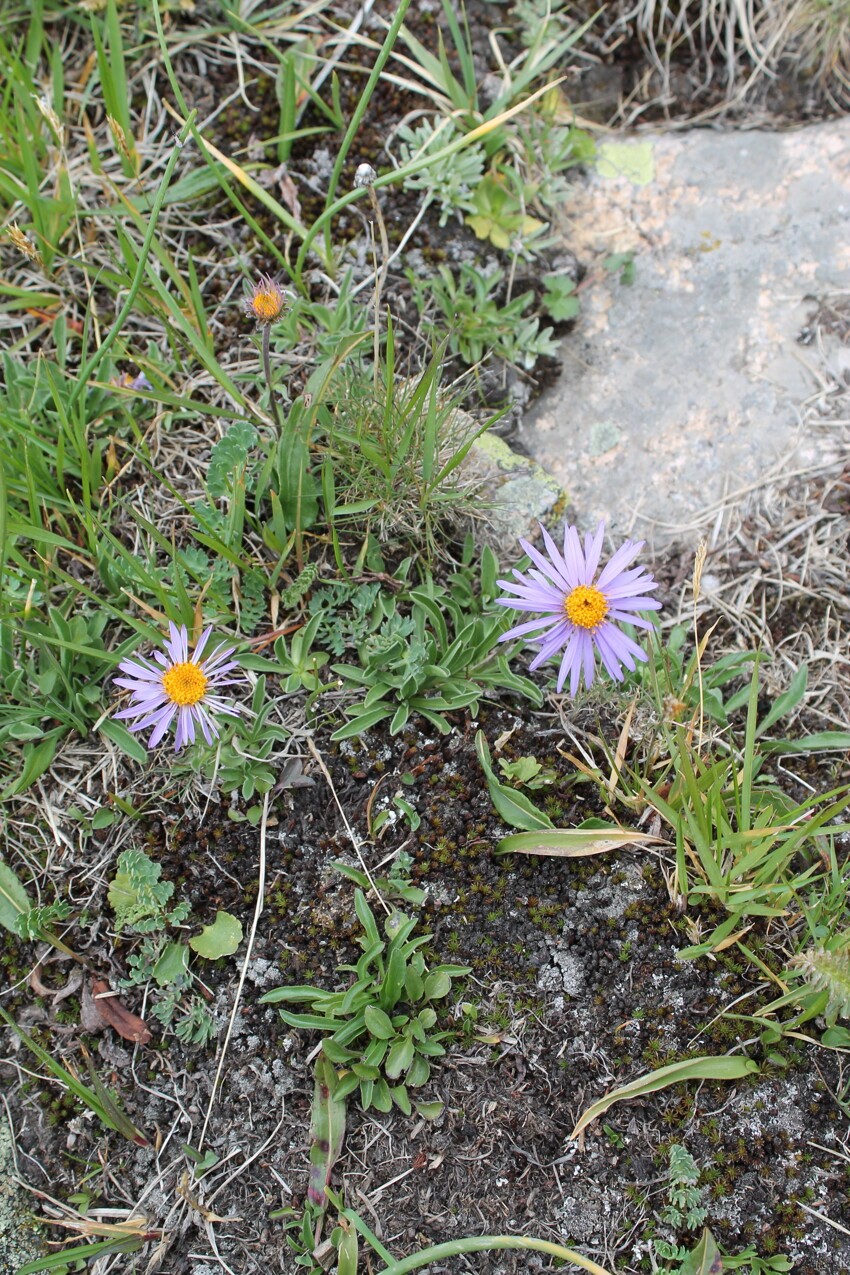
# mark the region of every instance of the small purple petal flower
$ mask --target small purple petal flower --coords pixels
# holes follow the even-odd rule
[[[498,604],[520,611],[540,613],[538,617],[515,626],[501,636],[500,642],[532,634],[530,640],[538,644],[538,652],[529,666],[532,671],[563,650],[557,681],[558,693],[569,676],[569,695],[575,696],[583,679],[589,689],[594,679],[597,653],[607,674],[616,682],[624,679],[623,667],[634,671],[637,662],[648,660],[642,648],[616,625],[625,622],[651,631],[654,625],[636,612],[660,609],[661,603],[648,595],[659,586],[643,567],[631,567],[644,542],[625,541],[598,573],[604,535],[604,522],[600,522],[595,535],[586,535],[583,550],[576,527],[565,526],[563,554],[548,533],[541,525],[546,555],[521,538],[520,544],[535,566],[524,572],[513,569],[514,581],[497,581],[512,596],[496,598]]]
[[[163,640],[166,654],[154,651],[154,663],[144,657],[122,660],[117,667],[126,676],[114,679],[115,684],[132,692],[130,706],[114,715],[119,719],[127,719],[130,731],[152,730],[147,744],[152,749],[160,743],[176,717],[175,751],[194,742],[198,725],[208,745],[220,734],[216,716],[238,716],[240,709],[215,693],[220,687],[233,685],[238,679],[226,675],[239,665],[237,661],[228,659],[235,649],[222,643],[205,659],[200,659],[210,637],[211,627],[204,630],[190,658],[186,625],[169,624],[169,637]]]
[[[287,294],[276,279],[269,275],[261,277],[248,291],[245,303],[245,309],[248,316],[254,319],[259,327],[266,327],[279,319],[285,308],[288,300]]]

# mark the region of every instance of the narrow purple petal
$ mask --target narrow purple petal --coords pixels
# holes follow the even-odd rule
[[[237,661],[229,661],[224,664],[212,669],[208,664],[202,666],[202,670],[207,677],[209,682],[214,685],[219,684],[224,684],[225,680],[234,683],[237,679],[224,679],[226,674],[231,670],[239,666]]]
[[[169,621],[169,639],[165,640],[164,645],[172,663],[184,663],[188,661],[188,633],[185,625],[178,626]]]
[[[222,661],[227,659],[234,651],[235,647],[221,642],[203,663],[202,667],[207,670],[221,664]]]
[[[195,722],[195,711],[198,705],[181,707],[178,717],[178,726],[175,744],[176,749],[187,743],[194,743],[196,737]]]
[[[167,732],[174,714],[175,709],[175,705],[169,705],[169,711],[164,711],[159,722],[152,733],[148,741],[148,747],[152,749],[158,745]]]
[[[643,579],[635,581],[631,584],[606,588],[603,593],[609,601],[614,602],[642,596],[641,590],[654,589],[658,587],[657,583]],[[649,599],[647,605],[659,606],[660,604]]]
[[[604,522],[600,521],[595,535],[587,534],[585,538],[585,571],[584,578],[579,582],[588,585],[593,583],[602,549],[604,536]]]
[[[607,673],[615,681],[619,682],[623,680],[624,676],[619,658],[608,638],[606,628],[603,624],[594,635],[595,644]],[[633,660],[629,666],[634,667]]]
[[[541,648],[530,664],[532,670],[539,667],[560,650],[569,636],[572,627],[567,621],[563,621],[560,625],[542,640]]]
[[[239,706],[213,695],[214,696],[205,696],[203,703],[195,706],[197,708],[203,707],[210,710],[213,714],[222,714],[237,717],[241,715],[241,708]]]
[[[572,687],[576,672],[581,667],[577,658],[579,650],[576,631],[574,629],[566,645],[559,669],[557,684],[557,692],[560,693],[568,676],[570,676],[571,686],[571,695],[576,694]]]
[[[606,619],[610,621],[615,621],[623,623],[627,623],[639,628],[650,631],[655,631],[657,627],[651,620],[644,619],[642,616],[619,611],[612,608],[607,614]]]
[[[554,586],[561,586],[566,593],[571,590],[563,568],[559,569],[557,564],[548,561],[535,547],[525,540],[520,539],[520,544],[525,552],[548,579],[552,581]]]
[[[643,546],[644,542],[626,541],[612,556],[602,571],[597,582],[597,587],[603,590],[610,583],[615,583],[615,577],[629,565],[638,554]]]
[[[530,610],[558,615],[563,614],[563,603],[561,598],[556,602],[550,598],[537,596],[539,597],[508,599],[495,599],[502,605],[508,606],[517,611],[526,611]]]
[[[113,678],[113,685],[133,691],[137,696],[146,695],[151,695],[159,693],[164,694],[162,690],[161,677],[155,682],[142,682],[138,679],[128,678]]]
[[[128,659],[121,661],[118,665],[118,669],[130,676],[138,679],[148,681],[162,678],[161,672],[156,666]]]
[[[207,713],[200,703],[197,707],[196,715],[207,744],[211,745],[219,733],[218,727],[214,719]]]
[[[585,686],[589,689],[592,685],[594,679],[595,665],[594,646],[592,637],[589,631],[584,631],[579,636],[579,641],[581,645],[582,655],[582,661]]]
[[[201,655],[212,632],[212,627],[208,626],[203,632],[196,645],[192,658],[192,662],[199,663]]]
[[[646,596],[639,596],[632,598],[620,598],[612,600],[611,610],[656,610],[660,609],[661,605],[659,601]]]
[[[565,529],[564,544],[564,558],[570,579],[574,580],[577,584],[582,582],[585,572],[585,564],[578,533],[575,527],[567,525]]]
[[[540,523],[540,529],[549,558],[557,573],[557,580],[563,581],[566,591],[570,591],[574,586],[565,561],[552,538],[544,526]]]
[[[500,642],[524,636],[526,634],[553,624],[560,626],[564,621],[560,617],[556,619],[547,615],[534,620],[527,621],[509,630],[498,638]],[[538,635],[537,640],[542,640],[546,635]]]
[[[633,658],[642,662],[646,662],[648,658],[642,647],[615,625],[605,626],[607,639],[617,655],[630,669],[634,667]]]

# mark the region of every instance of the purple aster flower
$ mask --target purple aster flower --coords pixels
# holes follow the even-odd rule
[[[142,657],[121,661],[118,667],[125,677],[114,679],[116,685],[128,689],[132,694],[130,706],[114,715],[119,719],[130,719],[129,730],[137,731],[153,728],[147,745],[152,748],[159,744],[176,715],[175,752],[195,740],[197,722],[208,745],[220,734],[215,715],[239,716],[239,709],[211,691],[233,684],[237,679],[225,676],[239,664],[228,658],[235,649],[222,643],[205,659],[200,659],[212,630],[208,627],[202,634],[191,657],[188,653],[187,626],[170,623],[170,638],[163,640],[166,654],[154,651],[153,662]]]
[[[540,648],[530,665],[532,671],[563,650],[556,688],[560,693],[569,675],[569,694],[575,697],[583,677],[586,688],[592,686],[597,652],[609,677],[616,681],[624,680],[623,666],[634,671],[636,659],[645,662],[648,657],[641,647],[616,625],[622,621],[651,631],[653,623],[637,614],[641,610],[659,610],[661,603],[647,595],[659,586],[642,566],[631,566],[644,542],[627,541],[616,551],[597,576],[605,525],[601,521],[595,535],[586,534],[583,551],[576,527],[565,526],[563,555],[544,527],[540,526],[548,557],[521,538],[520,544],[535,565],[526,572],[513,571],[516,583],[499,579],[498,584],[515,596],[496,598],[497,603],[517,610],[542,613],[538,618],[526,621],[501,635],[500,642],[532,633]]]

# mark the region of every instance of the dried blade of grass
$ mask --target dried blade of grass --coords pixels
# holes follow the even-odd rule
[[[541,856],[564,857],[581,857],[604,853],[630,846],[650,843],[659,844],[661,839],[651,835],[609,825],[600,820],[587,820],[585,826],[579,828],[510,834],[501,840],[495,850],[495,854],[514,853],[523,853]],[[590,828],[587,824],[597,825]]]
[[[307,230],[292,214],[263,187],[253,179],[244,168],[226,155],[202,136],[193,123],[189,131],[203,153],[221,164],[243,187],[292,232],[303,239]],[[187,122],[184,117],[166,100],[163,104],[165,110],[184,128]]]
[[[612,764],[611,772],[606,786],[609,798],[612,798],[617,786],[628,746],[630,725],[638,698],[636,694],[629,706],[618,740]]]

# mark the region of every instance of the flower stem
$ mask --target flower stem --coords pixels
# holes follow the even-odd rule
[[[376,389],[378,384],[380,361],[380,351],[381,295],[388,268],[390,254],[388,237],[385,223],[377,194],[370,184],[369,189],[369,197],[378,227],[381,242],[382,262],[379,270],[376,265],[374,303],[375,310],[374,321],[374,370]]]
[[[281,423],[277,398],[272,379],[270,356],[270,325],[265,325],[263,329],[262,354],[264,373],[269,393],[270,407],[279,435],[281,430]]]

